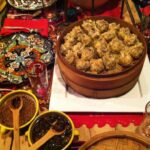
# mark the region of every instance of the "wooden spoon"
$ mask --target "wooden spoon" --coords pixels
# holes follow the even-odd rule
[[[22,109],[23,103],[22,97],[19,98],[21,99],[17,99],[17,98],[11,100],[9,104],[9,107],[13,114],[13,121],[14,135],[15,149],[16,150],[20,150],[20,146],[19,131],[19,118],[20,110]]]
[[[44,144],[50,139],[56,135],[60,135],[64,133],[66,129],[65,129],[62,131],[57,131],[52,128],[50,129],[49,129],[47,133],[36,142],[29,148],[27,149],[30,150],[35,150],[39,148]]]

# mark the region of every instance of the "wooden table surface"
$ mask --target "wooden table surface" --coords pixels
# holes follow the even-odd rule
[[[123,127],[121,124],[119,124],[115,127],[110,127],[109,124],[107,124],[103,127],[98,127],[98,125],[96,124],[91,128],[86,128],[88,127],[84,124],[79,128],[76,129],[79,131],[79,141],[86,141],[88,140],[95,135],[101,133],[109,131],[117,131],[119,130],[124,131],[128,131],[135,132],[137,128],[138,127],[133,124],[134,123],[130,123],[127,127]],[[0,150],[15,150],[14,147],[13,139],[13,135],[12,131],[9,131],[9,132],[3,135],[0,135]],[[23,135],[20,136],[21,150],[27,150],[29,146],[27,139],[27,138],[24,133]],[[124,20],[131,22],[129,15],[125,7],[124,12]],[[135,8],[131,0],[129,0],[129,4],[130,4],[132,10],[133,10],[134,12]],[[139,18],[137,14],[138,13],[134,13],[134,16],[137,23],[139,22]]]

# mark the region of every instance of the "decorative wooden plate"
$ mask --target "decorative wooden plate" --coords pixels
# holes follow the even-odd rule
[[[0,83],[4,83],[8,82],[12,84],[20,84],[26,81],[27,79],[26,71],[25,70],[26,66],[30,65],[32,62],[41,60],[47,64],[50,64],[54,62],[53,43],[50,39],[46,39],[42,37],[38,34],[32,33],[31,34],[25,33],[17,33],[9,36],[3,37],[0,40]]]
[[[137,134],[131,132],[123,131],[113,131],[109,132],[106,132],[102,134],[97,135],[92,138],[82,146],[78,149],[81,150],[150,150],[150,139],[145,138]]]
[[[55,0],[7,0],[9,4],[13,7],[18,8],[16,9],[27,10],[36,10],[50,6],[55,2],[57,1]]]

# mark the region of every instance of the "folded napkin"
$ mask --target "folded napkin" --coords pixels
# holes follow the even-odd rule
[[[0,32],[0,35],[8,35],[12,33],[23,31],[26,32],[31,32],[27,29],[36,29],[38,32],[39,33],[43,36],[47,37],[48,35],[48,20],[46,19],[42,19],[28,20],[14,19],[6,18],[4,21],[3,27],[2,28]],[[12,30],[11,28],[12,26]],[[14,30],[13,28],[14,26]]]
[[[143,14],[147,16],[150,15],[150,5],[149,5],[145,7],[141,10]]]

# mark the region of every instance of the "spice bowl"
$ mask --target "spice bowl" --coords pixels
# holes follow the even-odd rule
[[[24,90],[15,90],[3,96],[0,100],[0,131],[1,135],[3,133],[7,130],[14,130],[13,125],[13,115],[9,105],[11,100],[22,97],[21,98],[23,102],[23,105],[20,111],[20,115],[19,120],[20,128],[23,128],[30,124],[34,119],[38,113],[39,109],[39,105],[37,97],[29,90],[28,91]]]
[[[74,125],[72,121],[69,116],[64,113],[59,111],[51,110],[52,111],[47,111],[43,113],[36,117],[34,121],[31,124],[27,133],[29,143],[31,146],[43,137],[48,131],[48,130],[53,129],[59,132],[61,131],[65,131],[62,134],[58,135],[56,135],[50,139],[38,149],[40,150],[44,150],[49,149],[58,150],[62,149],[64,150],[69,147],[72,142],[75,135],[78,135],[78,132],[75,130]]]

